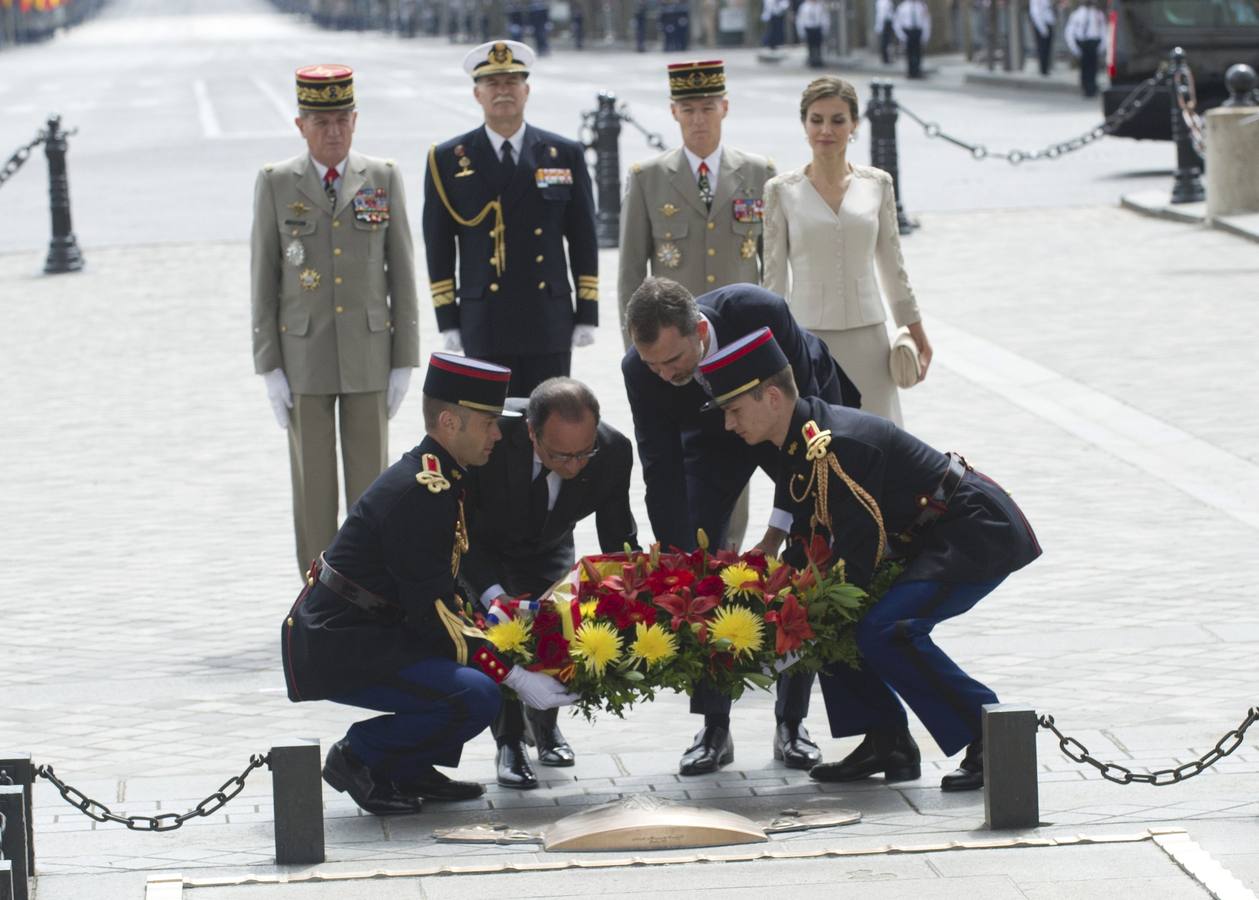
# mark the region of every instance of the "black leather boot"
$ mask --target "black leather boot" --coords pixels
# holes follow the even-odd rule
[[[919,749],[906,728],[893,731],[870,732],[852,752],[841,761],[816,766],[809,772],[813,779],[826,782],[843,782],[859,780],[877,774],[883,774],[885,782],[915,780],[921,776],[920,757]]]
[[[434,801],[457,801],[475,799],[483,794],[484,788],[480,783],[454,780],[429,765],[423,772],[409,778],[395,778],[394,783],[400,791],[408,795]]]
[[[574,766],[576,755],[558,727],[558,709],[538,710],[524,706],[524,716],[538,753],[540,765],[555,767],[563,767]]]
[[[497,783],[505,787],[524,790],[537,788],[539,784],[537,777],[530,764],[523,740],[509,740],[499,742],[496,761]]]
[[[798,721],[779,721],[776,728],[773,746],[773,757],[783,762],[787,767],[806,770],[810,770],[821,762],[822,755],[820,749],[812,740],[806,728]]]
[[[409,814],[421,812],[422,801],[419,797],[407,796],[389,779],[375,776],[372,772],[351,750],[347,739],[343,738],[329,749],[323,769],[323,779],[337,791],[347,793],[364,810],[378,816]]]
[[[679,772],[683,775],[694,775],[714,772],[733,761],[734,755],[733,741],[730,734],[728,720],[723,724],[707,720],[705,726],[697,733],[692,744],[684,753],[680,762]]]
[[[983,744],[981,739],[969,745],[962,760],[957,769],[943,777],[941,783],[941,789],[945,791],[967,791],[981,789],[984,785],[983,754]]]

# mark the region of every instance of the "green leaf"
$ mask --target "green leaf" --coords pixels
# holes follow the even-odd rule
[[[629,670],[625,670],[622,674],[625,679],[631,682],[640,683],[645,680],[645,676],[641,672],[631,669]]]

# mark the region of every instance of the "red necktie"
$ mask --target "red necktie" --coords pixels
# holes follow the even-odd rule
[[[324,178],[324,185],[325,191],[331,201],[335,206],[336,200],[336,191],[334,186],[335,182],[338,177],[338,171],[334,168],[329,168],[326,172]]]

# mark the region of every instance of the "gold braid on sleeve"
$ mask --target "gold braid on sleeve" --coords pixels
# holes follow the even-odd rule
[[[494,253],[492,260],[497,274],[500,278],[506,266],[505,249],[505,227],[503,217],[501,198],[490,201],[473,219],[467,219],[459,215],[450,202],[439,173],[436,158],[436,144],[430,148],[428,159],[429,170],[438,194],[445,208],[454,221],[463,227],[474,228],[481,224],[490,213],[494,212],[494,224],[490,232],[494,242]]]

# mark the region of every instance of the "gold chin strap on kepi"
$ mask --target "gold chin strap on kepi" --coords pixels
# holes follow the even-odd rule
[[[481,224],[490,212],[494,212],[494,224],[491,230],[491,235],[494,241],[494,252],[491,260],[496,270],[497,275],[501,277],[506,268],[505,245],[505,234],[501,198],[497,198],[491,201],[472,219],[467,219],[459,215],[449,200],[439,173],[436,160],[436,144],[429,149],[428,166],[438,194],[446,210],[455,221],[462,226],[472,228]]]
[[[829,469],[846,485],[857,501],[869,514],[876,525],[878,541],[874,565],[878,565],[885,555],[887,547],[887,537],[881,510],[872,496],[843,470],[835,455],[829,451],[831,432],[819,428],[815,421],[810,420],[802,427],[801,431],[807,446],[806,459],[812,463],[812,469],[803,491],[797,496],[794,482],[800,475],[794,475],[788,489],[794,502],[804,502],[812,491],[814,498],[814,512],[810,521],[813,527],[823,526],[833,533],[828,506]]]

